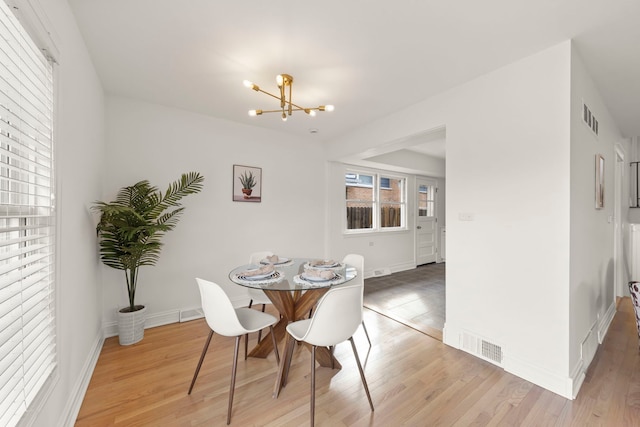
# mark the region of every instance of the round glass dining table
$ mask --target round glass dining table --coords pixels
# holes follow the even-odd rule
[[[281,342],[285,337],[288,323],[308,317],[311,310],[322,296],[333,286],[339,286],[355,278],[357,274],[355,267],[339,262],[332,263],[328,260],[324,260],[304,258],[280,258],[274,265],[274,271],[260,274],[268,263],[266,259],[259,265],[243,265],[232,270],[229,274],[229,278],[233,283],[250,288],[262,290],[267,296],[281,315],[279,322],[275,325],[273,330],[276,337],[276,342]],[[250,352],[248,356],[265,358],[274,350],[271,338],[268,333]],[[292,352],[287,347],[284,351],[274,389],[274,397],[277,397],[284,384],[284,368],[289,366]],[[316,350],[316,360],[322,366],[340,369],[341,366],[328,349],[319,347]],[[324,278],[305,273],[305,269],[310,268],[316,272],[321,271],[330,271],[334,274],[323,274]]]

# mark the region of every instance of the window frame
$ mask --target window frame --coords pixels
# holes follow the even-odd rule
[[[60,217],[57,211],[56,196],[59,192],[58,183],[56,176],[57,140],[58,77],[58,71],[56,66],[59,53],[51,32],[47,27],[49,23],[43,8],[39,3],[28,0],[21,1],[15,0],[0,0],[6,4],[21,28],[22,38],[32,45],[39,53],[43,63],[48,63],[48,79],[49,83],[46,92],[50,99],[48,107],[50,115],[47,122],[50,127],[49,176],[48,185],[50,189],[46,197],[50,200],[45,209],[49,210],[47,217],[49,232],[46,236],[50,249],[49,254],[50,260],[49,267],[50,282],[49,286],[50,298],[48,315],[51,319],[52,352],[46,375],[40,374],[38,382],[39,386],[33,390],[32,396],[28,399],[29,403],[17,421],[17,425],[32,425],[38,416],[39,410],[53,391],[60,378],[59,370],[60,362],[60,336],[59,332],[60,312],[60,301],[59,294],[60,272],[59,264],[60,240],[57,233],[60,228]],[[20,224],[28,220],[20,217]],[[32,203],[24,206],[34,206]]]
[[[391,172],[378,170],[370,170],[350,167],[346,167],[343,171],[342,176],[342,187],[345,192],[343,200],[342,219],[343,217],[343,235],[355,235],[385,233],[403,231],[408,230],[407,221],[408,223],[408,176]],[[392,227],[381,227],[381,211],[382,204],[380,194],[383,191],[389,191],[393,187],[382,187],[381,179],[396,180],[400,180],[402,185],[400,202],[385,202],[385,204],[395,204],[399,205],[401,209],[400,226]],[[347,208],[349,202],[371,203],[372,215],[372,227],[368,228],[358,228],[348,229]],[[371,201],[358,199],[347,199],[346,188],[352,186],[359,186],[356,184],[347,184],[346,177],[350,174],[358,176],[365,175],[373,177],[373,185],[371,186],[364,184],[358,185],[361,187],[372,188],[372,197]]]

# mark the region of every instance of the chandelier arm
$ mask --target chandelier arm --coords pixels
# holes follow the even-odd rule
[[[317,107],[313,108],[305,108],[299,107],[297,108],[292,108],[291,112],[292,111],[297,111],[314,110],[318,111],[319,110]],[[279,110],[261,110],[263,114],[266,113],[274,113],[274,112],[278,113],[282,113],[282,110],[278,109]]]
[[[286,102],[289,104],[289,111],[298,111],[296,110],[292,110],[292,106],[297,108],[299,110],[304,110],[305,108],[298,105],[289,101]],[[309,109],[311,108],[306,108]]]
[[[259,88],[258,91],[272,97],[276,99],[281,100],[281,98],[280,97],[268,92],[263,90],[264,89]]]
[[[333,111],[333,105],[321,105],[317,107],[304,107],[294,103],[291,101],[292,95],[292,89],[293,77],[287,74],[282,74],[277,76],[276,80],[279,88],[280,96],[278,96],[262,89],[258,86],[248,81],[244,81],[245,86],[256,91],[260,92],[280,101],[280,109],[276,110],[250,110],[248,114],[253,116],[265,113],[270,113],[277,112],[281,114],[283,121],[286,121],[286,115],[291,116],[293,111],[303,111],[310,115],[315,116],[315,111]],[[287,97],[286,86],[289,86],[288,100]]]

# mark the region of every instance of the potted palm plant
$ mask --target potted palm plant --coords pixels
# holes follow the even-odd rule
[[[166,232],[174,229],[184,208],[179,201],[187,195],[199,192],[202,188],[204,177],[195,171],[182,175],[180,179],[170,184],[165,193],[145,180],[123,188],[118,192],[114,201],[108,202],[96,201],[92,209],[100,213],[100,220],[96,228],[99,241],[101,261],[107,266],[124,271],[129,302],[128,306],[119,310],[118,317],[119,340],[121,345],[133,344],[143,339],[146,310],[145,305],[137,305],[135,299],[140,266],[154,266],[159,258],[162,246],[162,238]]]
[[[246,171],[238,177],[242,185],[242,189],[243,197],[246,199],[250,198],[252,191],[253,187],[256,185],[256,181],[255,177],[251,171]]]

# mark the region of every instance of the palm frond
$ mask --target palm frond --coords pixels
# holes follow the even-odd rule
[[[202,190],[204,177],[195,171],[182,175],[180,179],[170,184],[165,194],[145,180],[139,182],[131,186],[121,188],[113,202],[95,201],[91,209],[100,213],[100,220],[96,227],[100,249],[100,258],[106,266],[125,271],[130,306],[133,311],[138,274],[138,268],[143,265],[154,266],[160,257],[163,235],[175,227],[184,209],[178,202],[187,195],[197,193]],[[165,212],[171,208],[176,208],[171,211]]]

